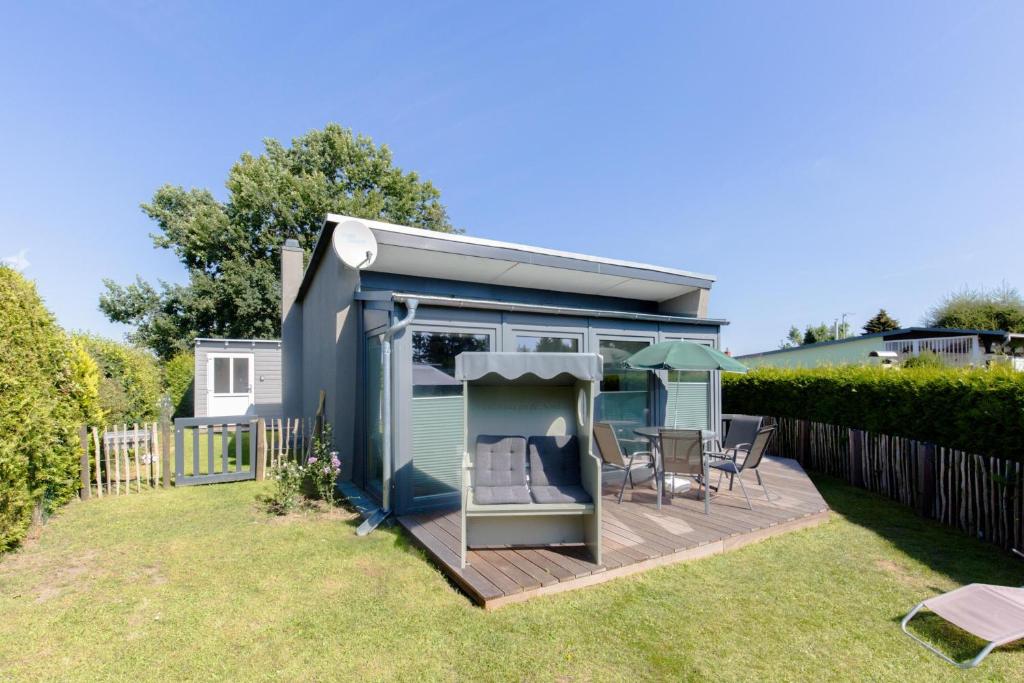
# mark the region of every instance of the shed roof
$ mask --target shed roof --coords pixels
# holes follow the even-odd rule
[[[444,233],[368,220],[328,214],[297,295],[301,300],[320,261],[329,249],[334,227],[347,220],[359,220],[371,229],[379,245],[377,260],[366,270],[387,273],[613,297],[657,302],[666,301],[697,290],[710,288],[715,280],[713,276],[667,267],[448,233]]]

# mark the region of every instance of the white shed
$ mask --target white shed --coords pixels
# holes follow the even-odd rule
[[[280,417],[282,413],[281,348],[281,340],[254,340],[197,338],[195,342],[195,384],[194,401],[195,417],[254,415],[265,417]]]

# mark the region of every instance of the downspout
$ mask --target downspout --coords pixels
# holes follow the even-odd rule
[[[394,324],[383,333],[382,338],[383,394],[383,412],[382,419],[383,425],[382,452],[382,508],[385,514],[390,513],[390,488],[392,476],[392,465],[393,461],[392,442],[391,397],[392,392],[391,371],[391,339],[408,326],[414,320],[418,305],[418,299],[409,299],[406,303],[407,312],[404,318]]]
[[[382,474],[381,507],[368,517],[357,530],[357,535],[364,536],[374,529],[391,514],[390,503],[393,461],[392,446],[392,420],[391,416],[392,392],[391,340],[414,321],[419,301],[413,297],[405,301],[407,311],[405,317],[392,325],[381,335],[381,347],[383,376],[382,419]]]

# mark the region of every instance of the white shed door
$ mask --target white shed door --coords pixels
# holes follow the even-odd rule
[[[252,353],[218,353],[209,355],[207,373],[207,416],[230,416],[254,414],[254,358]]]

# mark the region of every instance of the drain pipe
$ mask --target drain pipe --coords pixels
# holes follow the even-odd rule
[[[415,318],[419,300],[410,297],[405,303],[407,310],[406,316],[383,332],[381,346],[383,377],[382,424],[383,428],[382,443],[382,506],[367,518],[357,530],[357,534],[361,536],[366,535],[378,526],[390,513],[390,493],[393,460],[392,456],[391,383],[391,339],[407,327]]]

